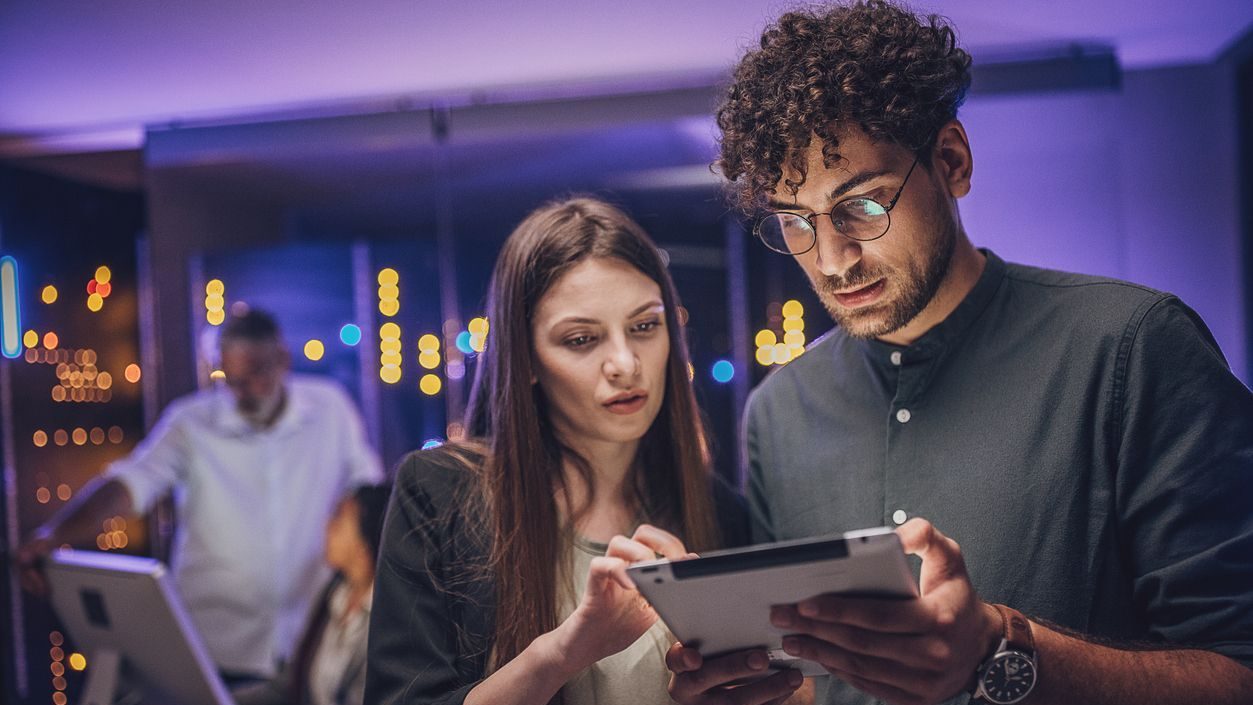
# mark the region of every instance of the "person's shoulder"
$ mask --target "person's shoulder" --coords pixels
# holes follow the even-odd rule
[[[346,403],[350,401],[350,397],[346,389],[334,379],[324,376],[293,373],[288,376],[286,384],[290,393],[299,397],[303,400],[310,401],[314,403]]]
[[[410,495],[420,495],[435,498],[444,498],[457,495],[476,480],[485,458],[484,447],[476,442],[449,442],[437,447],[409,452],[397,465],[396,484],[398,491]]]
[[[187,424],[198,426],[210,423],[215,414],[216,410],[222,402],[223,391],[217,387],[211,386],[206,388],[196,390],[176,398],[169,402],[161,413],[161,422],[174,425]]]
[[[1048,299],[1067,304],[1083,304],[1082,309],[1095,311],[1112,309],[1122,312],[1144,308],[1171,297],[1170,294],[1145,285],[1110,277],[1057,270],[1006,262],[1006,278],[1013,288],[1030,291]]]

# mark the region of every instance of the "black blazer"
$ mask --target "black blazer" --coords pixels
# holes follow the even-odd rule
[[[384,527],[370,625],[365,702],[377,705],[459,704],[484,676],[494,628],[495,593],[491,579],[482,572],[488,548],[466,526],[466,519],[457,512],[472,477],[446,448],[411,453],[400,465]],[[719,480],[712,484],[718,523],[724,546],[746,545],[749,540],[749,524],[743,498]]]

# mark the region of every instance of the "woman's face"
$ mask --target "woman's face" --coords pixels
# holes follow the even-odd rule
[[[589,258],[572,267],[549,288],[537,305],[531,328],[536,380],[549,402],[550,419],[559,436],[577,450],[595,443],[637,443],[655,420],[663,400],[670,347],[660,286],[631,265],[614,258]]]

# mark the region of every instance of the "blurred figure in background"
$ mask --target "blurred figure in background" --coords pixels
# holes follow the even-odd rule
[[[274,318],[256,309],[234,312],[222,326],[219,343],[225,386],[201,390],[171,403],[146,439],[127,457],[115,462],[29,538],[17,553],[24,586],[36,595],[48,592],[41,570],[42,559],[61,544],[92,546],[101,523],[109,517],[147,512],[158,498],[173,490],[178,518],[171,559],[172,571],[183,600],[210,653],[229,685],[273,677],[279,664],[288,659],[306,616],[329,574],[322,560],[324,528],[341,496],[352,486],[379,482],[383,476],[380,459],[367,444],[360,416],[344,391],[326,379],[290,375],[290,356]]]
[[[237,705],[362,705],[364,696],[368,623],[372,605],[376,561],[384,516],[390,493],[390,485],[361,486],[341,501],[326,528],[325,560],[335,574],[310,613],[306,627],[292,658],[275,679],[238,690],[233,695]]]

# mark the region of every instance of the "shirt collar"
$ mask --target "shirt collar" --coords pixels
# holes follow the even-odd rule
[[[295,390],[295,386],[288,381],[284,387],[286,398],[284,407],[276,421],[268,429],[259,429],[239,412],[234,396],[224,387],[219,387],[216,391],[217,396],[215,417],[216,425],[223,433],[233,436],[244,436],[271,433],[285,432],[299,426],[310,412],[307,401]]]
[[[878,359],[887,359],[894,351],[904,351],[911,361],[939,356],[956,342],[960,340],[973,323],[983,312],[999,290],[1006,273],[1006,266],[1003,260],[989,250],[980,248],[986,259],[982,273],[972,289],[961,302],[946,318],[908,346],[897,346],[874,339],[857,341],[867,353]]]

